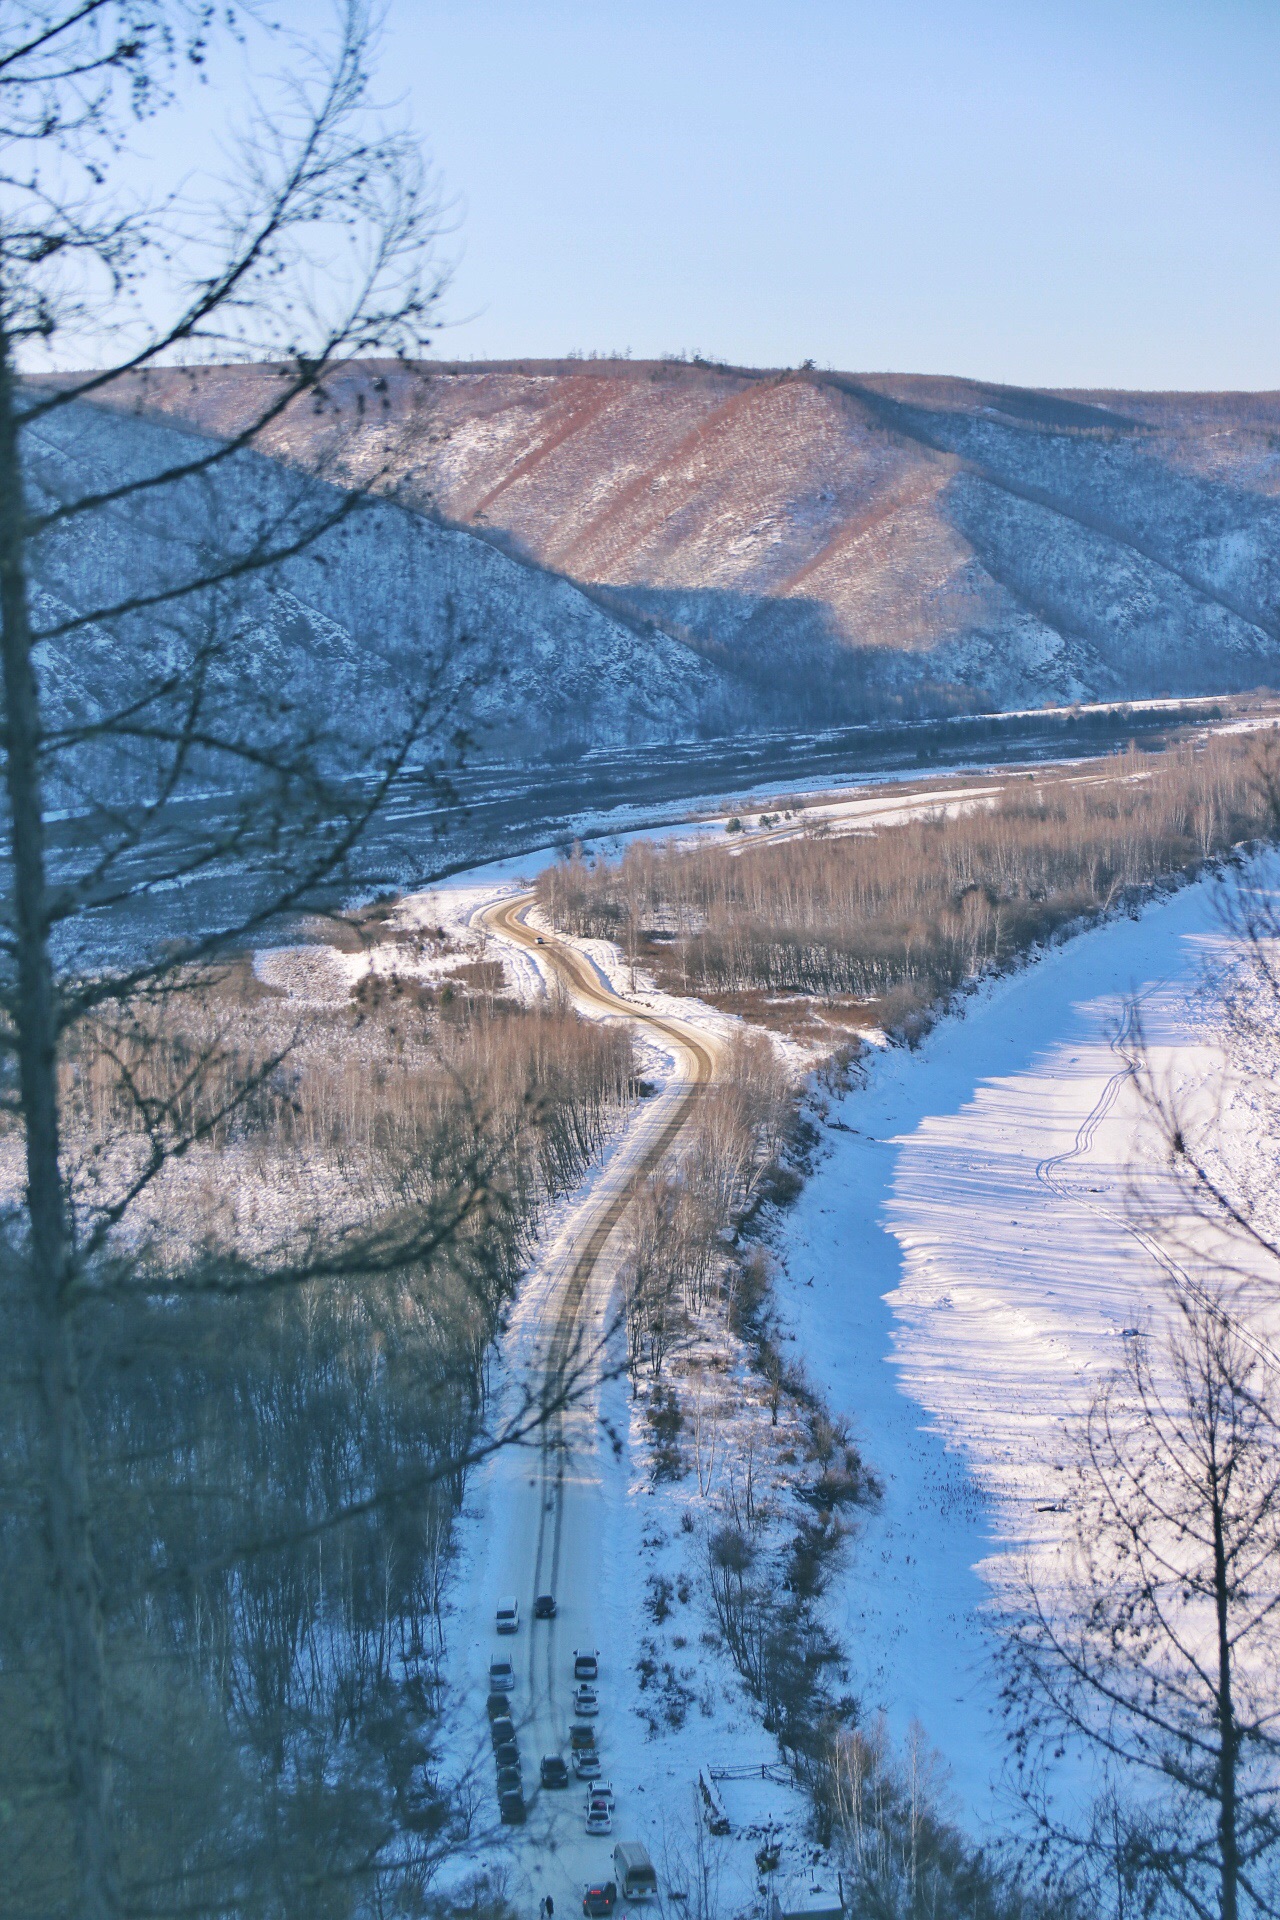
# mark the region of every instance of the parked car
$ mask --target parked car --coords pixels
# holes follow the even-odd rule
[[[499,1656],[491,1660],[489,1668],[489,1683],[491,1692],[509,1692],[515,1689],[515,1675],[512,1663],[509,1659]]]
[[[595,1747],[596,1741],[596,1731],[594,1727],[588,1724],[574,1723],[570,1729],[570,1747],[572,1751],[576,1751]]]
[[[611,1813],[614,1809],[615,1801],[614,1791],[610,1783],[597,1780],[590,1785],[587,1797],[589,1801],[603,1801],[608,1807]]]
[[[499,1599],[496,1611],[496,1630],[500,1635],[517,1633],[519,1626],[519,1606],[516,1596],[506,1596]]]
[[[589,1801],[585,1817],[585,1829],[588,1834],[606,1835],[612,1832],[612,1816],[609,1807],[602,1801]]]
[[[599,1713],[599,1699],[597,1690],[591,1683],[583,1682],[575,1689],[574,1700],[575,1712],[581,1716],[593,1716]]]
[[[573,1675],[575,1682],[587,1681],[594,1682],[598,1680],[598,1649],[584,1650],[575,1649]]]
[[[509,1766],[498,1769],[496,1784],[499,1796],[507,1792],[522,1792],[522,1776],[519,1766]]]
[[[593,1747],[573,1751],[573,1770],[580,1780],[591,1780],[597,1778],[601,1771],[601,1765],[597,1751]]]
[[[534,1618],[539,1619],[551,1619],[555,1617],[557,1612],[557,1603],[552,1593],[544,1593],[536,1596],[534,1606]]]
[[[487,1697],[487,1712],[490,1720],[509,1717],[512,1704],[504,1692],[491,1691]]]
[[[495,1748],[505,1740],[515,1740],[516,1734],[514,1724],[507,1713],[490,1721],[491,1740]]]
[[[555,1789],[567,1788],[569,1781],[569,1770],[563,1758],[557,1754],[543,1756],[540,1767],[541,1784],[544,1788]]]
[[[518,1748],[514,1740],[506,1740],[495,1748],[495,1763],[499,1769],[508,1766],[519,1767],[519,1757]]]
[[[518,1825],[524,1823],[526,1815],[525,1803],[521,1792],[516,1790],[502,1793],[499,1800],[500,1818],[504,1824]]]
[[[584,1891],[582,1913],[591,1920],[602,1920],[613,1913],[617,1898],[617,1890],[614,1882],[610,1881],[588,1885]]]

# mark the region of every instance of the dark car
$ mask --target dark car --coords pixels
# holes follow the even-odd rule
[[[575,1681],[595,1681],[599,1678],[598,1667],[598,1654],[596,1650],[575,1650],[573,1676]]]
[[[508,1792],[522,1793],[522,1776],[518,1766],[509,1766],[498,1769],[496,1784],[499,1797]]]
[[[495,1748],[495,1764],[500,1769],[506,1767],[519,1767],[519,1755],[517,1746],[514,1740],[505,1741]]]
[[[540,1768],[541,1783],[544,1788],[554,1789],[567,1788],[570,1778],[567,1765],[559,1754],[543,1756]]]
[[[608,1882],[588,1885],[584,1892],[582,1909],[584,1916],[590,1916],[592,1920],[599,1920],[599,1917],[611,1915],[616,1904],[617,1894],[616,1883]]]
[[[490,1721],[501,1718],[509,1718],[511,1711],[511,1699],[507,1694],[500,1692],[489,1692],[487,1699],[487,1711]]]
[[[548,1592],[536,1596],[533,1610],[535,1619],[550,1619],[555,1617],[557,1612],[557,1606],[554,1596]]]
[[[513,1721],[507,1716],[492,1719],[490,1723],[491,1738],[495,1747],[506,1740],[514,1740],[516,1736]]]
[[[499,1801],[500,1820],[505,1824],[517,1825],[524,1823],[526,1815],[525,1803],[522,1794],[519,1790],[501,1793]]]
[[[575,1752],[594,1748],[596,1744],[596,1735],[594,1726],[586,1723],[574,1723],[570,1729],[570,1749]]]

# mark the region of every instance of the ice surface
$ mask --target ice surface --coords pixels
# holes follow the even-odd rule
[[[834,1108],[829,1152],[785,1226],[783,1296],[798,1350],[838,1411],[848,1413],[886,1489],[882,1512],[869,1520],[835,1608],[867,1706],[883,1709],[897,1738],[915,1717],[950,1765],[962,1806],[979,1825],[997,1816],[1003,1739],[992,1708],[998,1687],[984,1613],[1010,1550],[1050,1525],[1064,1421],[1119,1356],[1121,1337],[1155,1294],[1156,1268],[1124,1223],[1124,1164],[1144,1139],[1136,1097],[1111,1043],[1128,995],[1142,994],[1157,1063],[1191,1075],[1210,1055],[1189,991],[1216,931],[1210,888],[1199,884],[1146,911],[1077,937],[973,998],[963,1018],[945,1020],[915,1053],[888,1049],[873,1060],[869,1084]]]

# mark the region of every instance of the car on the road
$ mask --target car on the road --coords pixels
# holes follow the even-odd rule
[[[494,1692],[511,1692],[515,1685],[515,1675],[512,1662],[505,1657],[497,1656],[491,1660],[489,1668],[489,1680],[490,1690]]]
[[[564,1759],[558,1754],[543,1756],[540,1765],[540,1774],[542,1787],[550,1789],[565,1789],[569,1783],[569,1771]]]
[[[596,1729],[589,1724],[573,1723],[570,1729],[570,1747],[572,1751],[576,1751],[595,1747],[596,1741]]]
[[[546,945],[543,936],[535,936],[537,945],[542,946]]]
[[[512,1825],[523,1824],[526,1816],[525,1804],[522,1794],[518,1789],[500,1794],[499,1805],[500,1817],[503,1823]]]
[[[548,1592],[537,1595],[534,1604],[534,1618],[539,1619],[551,1619],[556,1617],[557,1605],[554,1595]]]
[[[612,1816],[608,1805],[602,1801],[589,1800],[585,1817],[585,1830],[588,1834],[603,1835],[611,1834],[612,1829]]]
[[[592,1783],[588,1790],[588,1801],[599,1800],[605,1802],[612,1813],[616,1801],[611,1783],[598,1780]]]
[[[514,1740],[516,1736],[514,1724],[507,1713],[490,1721],[491,1740],[495,1748],[505,1741]]]
[[[497,1601],[495,1624],[497,1634],[515,1634],[519,1628],[519,1605],[516,1596],[504,1596]]]
[[[591,1780],[597,1778],[601,1771],[601,1764],[595,1747],[575,1750],[572,1757],[575,1774],[582,1780]]]
[[[599,1678],[598,1649],[575,1649],[573,1675],[575,1682],[587,1681],[594,1682]]]
[[[519,1766],[501,1767],[497,1773],[496,1783],[499,1796],[508,1792],[522,1792],[522,1776]]]
[[[574,1700],[575,1712],[581,1716],[593,1716],[599,1713],[599,1698],[597,1690],[591,1683],[583,1682],[575,1689]]]
[[[611,1881],[591,1884],[584,1889],[582,1912],[590,1920],[604,1920],[613,1913],[617,1898],[616,1884]]]

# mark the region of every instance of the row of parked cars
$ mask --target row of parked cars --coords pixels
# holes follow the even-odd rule
[[[525,1817],[523,1782],[516,1730],[510,1714],[510,1691],[491,1689],[488,1698],[488,1713],[496,1773],[496,1783],[500,1817],[505,1824],[522,1824]]]
[[[576,1772],[589,1781],[585,1803],[585,1823],[588,1834],[607,1835],[613,1831],[614,1795],[611,1785],[601,1780],[594,1722],[599,1713],[597,1653],[575,1650],[573,1674],[576,1718],[570,1730],[570,1747]],[[582,1912],[590,1920],[612,1915],[620,1895],[627,1900],[646,1900],[657,1893],[657,1878],[645,1847],[637,1841],[621,1841],[612,1849],[614,1877],[591,1882],[584,1889]]]
[[[498,1654],[490,1660],[487,1708],[494,1748],[500,1815],[505,1824],[522,1824],[526,1811],[518,1746],[509,1701],[515,1687],[515,1665],[508,1656]],[[599,1781],[600,1765],[592,1721],[598,1713],[598,1650],[575,1649],[573,1673],[576,1720],[570,1730],[570,1762],[576,1778],[588,1782]],[[607,1787],[588,1798],[587,1815],[588,1832],[611,1832],[612,1790]],[[569,1767],[559,1753],[543,1755],[540,1765],[540,1783],[545,1789],[563,1789],[571,1783]],[[500,1598],[496,1611],[496,1628],[501,1635],[519,1631],[519,1607],[516,1597]],[[548,1594],[535,1599],[534,1618],[555,1618],[555,1598]]]
[[[572,1676],[575,1717],[569,1732],[569,1765],[559,1752],[542,1756],[539,1781],[544,1789],[566,1789],[570,1783],[570,1769],[587,1787],[583,1813],[588,1834],[606,1836],[612,1832],[614,1805],[613,1787],[602,1779],[595,1724],[599,1714],[599,1657],[597,1649],[574,1649]],[[515,1684],[514,1662],[502,1654],[490,1661],[488,1713],[496,1763],[500,1814],[506,1824],[522,1824],[526,1813],[518,1747],[510,1706]],[[583,1916],[611,1916],[621,1893],[626,1899],[645,1899],[657,1892],[656,1876],[645,1848],[638,1842],[618,1842],[613,1851],[614,1877],[591,1883],[583,1891]],[[512,1595],[498,1600],[495,1625],[500,1636],[519,1633],[520,1615],[517,1599]],[[535,1598],[534,1618],[555,1618],[555,1597],[545,1593]]]

